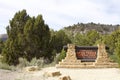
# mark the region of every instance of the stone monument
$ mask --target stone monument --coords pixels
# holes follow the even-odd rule
[[[65,59],[64,59],[60,62],[58,62],[60,63],[55,66],[58,68],[110,68],[119,67],[117,63],[111,62],[111,60],[110,60],[107,52],[106,51],[106,46],[104,44],[100,44],[96,47],[86,47],[79,50],[83,50],[83,52],[78,55],[79,57],[80,54],[85,54],[86,57],[86,54],[88,58],[88,54],[86,53],[89,53],[85,51],[90,51],[91,54],[91,50],[94,49],[96,49],[96,53],[97,55],[94,61],[80,61],[82,60],[78,59],[76,54],[77,54],[76,49],[74,44],[68,44],[67,46],[67,50]],[[89,55],[89,57],[90,56],[92,55]]]

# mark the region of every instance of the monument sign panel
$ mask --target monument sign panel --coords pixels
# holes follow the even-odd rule
[[[83,62],[95,62],[95,61],[97,57],[97,53],[98,47],[91,46],[87,46],[81,47],[82,46],[78,47],[80,46],[76,46],[76,55],[77,59],[79,59]]]
[[[83,62],[84,61],[89,61],[87,62],[91,61],[95,61],[96,57],[97,59],[97,54],[96,50],[80,50],[76,52],[77,59],[79,59]]]

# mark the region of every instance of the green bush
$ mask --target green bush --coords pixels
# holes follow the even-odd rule
[[[66,53],[64,49],[62,49],[62,50],[58,57],[58,61],[60,61],[66,57]]]
[[[119,65],[120,65],[120,38],[119,38],[116,44],[115,52],[116,52],[117,57]]]
[[[28,63],[27,59],[23,58],[19,58],[19,65],[18,63],[17,67],[21,68],[25,67],[29,65],[29,61]]]
[[[2,58],[3,58],[0,54],[0,69],[11,70],[16,70],[15,66],[11,66],[7,64],[2,62]]]
[[[26,67],[27,66],[38,66],[40,68],[44,66],[44,62],[43,58],[38,59],[34,58],[29,62],[30,61],[26,61],[28,60],[24,58],[19,58],[19,63],[17,67],[22,68]]]
[[[0,62],[0,69],[11,70],[16,70],[15,66],[11,66],[5,63]]]
[[[110,59],[114,62],[115,62],[119,63],[118,56],[115,54],[111,55],[110,54]]]

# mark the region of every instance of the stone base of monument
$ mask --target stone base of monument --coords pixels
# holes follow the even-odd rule
[[[78,65],[82,62],[79,60],[67,60],[63,59],[60,63],[59,61],[59,65]]]
[[[55,66],[58,68],[118,68],[119,67],[117,63],[100,63],[88,62],[74,63],[61,62]]]
[[[107,62],[109,63],[95,63],[95,68],[118,68],[119,67],[118,63],[113,63]]]
[[[60,63],[55,66],[58,68],[118,68],[119,67],[118,63],[111,62],[109,58],[107,56],[105,57],[98,57],[95,62],[81,62],[81,60],[74,59],[70,59],[66,58],[64,59],[60,62],[58,62]]]
[[[59,66],[55,66],[58,68],[95,68],[95,66],[91,66],[93,65],[89,66],[79,65],[61,65]]]
[[[94,68],[94,66],[93,62],[82,62],[79,60],[61,60],[63,61],[59,62],[60,63],[55,66],[58,68]]]

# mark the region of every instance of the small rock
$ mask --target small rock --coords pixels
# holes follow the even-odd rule
[[[60,76],[61,75],[60,71],[56,71],[52,72],[45,72],[44,75],[46,77],[51,77]]]
[[[61,80],[73,80],[69,77],[71,76],[62,76],[58,79]]]
[[[29,72],[34,71],[35,71],[39,70],[38,66],[29,66],[25,68],[25,71]]]

